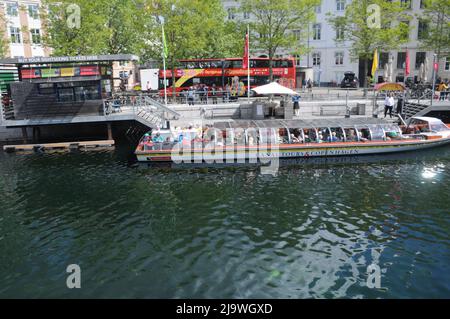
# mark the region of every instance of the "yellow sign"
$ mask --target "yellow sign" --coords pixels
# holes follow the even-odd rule
[[[61,77],[70,77],[74,76],[75,72],[74,74],[74,68],[61,68]]]

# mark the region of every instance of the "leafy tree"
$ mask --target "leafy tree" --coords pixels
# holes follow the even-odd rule
[[[226,15],[220,0],[155,0],[149,8],[153,15],[155,20],[164,23],[165,32],[168,49],[168,68],[172,70],[172,83],[175,83],[176,76],[175,70],[180,59],[199,58],[219,58],[237,54],[241,54],[242,48],[238,48],[240,37],[235,35],[236,26],[232,24],[224,22]],[[162,57],[162,52],[161,41],[162,37],[161,25],[154,34],[155,42],[160,44],[153,46],[154,53],[153,56],[158,57]],[[175,85],[171,87],[175,96],[176,89]],[[163,21],[159,20],[162,16]]]
[[[421,42],[422,48],[431,49],[437,54],[439,60],[450,54],[450,0],[425,0],[424,5],[425,5],[423,17],[422,15],[421,20],[427,24],[427,28],[424,33]]]
[[[7,42],[5,38],[5,34],[6,30],[2,27],[0,27],[0,58],[5,57],[7,49]],[[3,14],[1,12],[0,14],[0,20],[5,21],[5,18]]]
[[[145,15],[145,0],[133,0],[129,1],[117,0],[43,0],[48,9],[43,14],[43,20],[45,24],[46,34],[43,39],[44,44],[54,49],[54,55],[77,55],[134,53],[141,52],[146,41],[145,36],[149,33],[145,31],[150,27],[148,23],[149,19]],[[76,13],[73,4],[80,7],[80,22],[78,26],[73,18]]]
[[[269,58],[270,68],[270,80],[273,81],[273,60],[279,49],[292,50],[302,53],[305,49],[304,42],[309,25],[315,18],[314,7],[320,4],[320,0],[242,0],[241,11],[251,15],[253,17],[252,22],[249,23],[251,32],[258,39],[251,43],[255,43],[256,47],[266,53]],[[296,33],[292,32],[296,29]]]
[[[388,51],[397,49],[402,44],[409,42],[405,35],[409,33],[409,23],[405,23],[412,18],[406,12],[409,4],[398,1],[372,0],[359,0],[353,1],[347,5],[344,15],[340,16],[336,15],[332,15],[329,19],[336,29],[342,36],[335,40],[337,43],[348,42],[351,47],[350,52],[353,60],[363,59],[364,63],[364,74],[368,75],[369,61],[373,56],[375,50],[382,51]],[[367,75],[364,78],[364,87],[367,87]]]

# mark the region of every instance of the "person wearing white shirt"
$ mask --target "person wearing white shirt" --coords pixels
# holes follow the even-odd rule
[[[391,119],[393,116],[393,109],[395,104],[395,100],[392,94],[393,93],[389,93],[386,97],[385,102],[385,108],[384,113],[385,119],[387,116],[388,111]]]

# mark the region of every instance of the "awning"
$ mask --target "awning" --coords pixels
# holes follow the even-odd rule
[[[272,82],[272,83],[258,87],[252,89],[254,92],[260,95],[297,95],[298,93],[288,88],[281,85],[276,82]]]
[[[375,90],[378,91],[405,91],[406,89],[403,83],[381,83],[376,85],[375,86]]]

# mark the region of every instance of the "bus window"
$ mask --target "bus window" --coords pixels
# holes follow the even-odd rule
[[[231,65],[231,68],[242,68],[243,66],[243,61],[241,60],[233,60]]]

